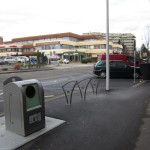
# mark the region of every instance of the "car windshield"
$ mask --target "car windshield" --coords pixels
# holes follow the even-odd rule
[[[105,61],[99,61],[95,64],[97,65],[101,65],[105,64]]]
[[[22,57],[17,57],[20,59],[25,59]]]

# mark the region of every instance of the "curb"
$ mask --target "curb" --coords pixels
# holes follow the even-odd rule
[[[34,69],[20,70],[13,70],[9,71],[11,70],[7,71],[0,71],[0,74],[15,73],[26,72],[40,71],[54,70],[54,68],[45,68],[41,69]]]

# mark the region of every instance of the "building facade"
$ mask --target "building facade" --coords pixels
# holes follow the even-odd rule
[[[122,44],[126,46],[127,51],[126,53],[133,56],[134,55],[135,45],[135,40],[136,38],[133,34],[129,33],[109,33],[109,37],[110,41],[111,41],[115,44],[119,44],[123,45]],[[91,32],[87,33],[83,33],[83,35],[95,35],[102,36],[106,38],[106,33],[96,32]]]
[[[3,44],[3,37],[0,37],[0,45]]]
[[[19,38],[12,39],[12,41],[5,42],[1,45],[0,46],[0,56],[17,55],[26,55],[26,56],[38,51],[42,52],[49,58],[67,58],[71,60],[80,60],[85,57],[97,58],[98,55],[106,53],[106,41],[104,37],[95,35],[79,35],[72,33],[60,33],[58,34],[51,34],[47,35],[35,36]],[[110,53],[122,53],[122,45],[116,44],[112,42],[109,43]]]

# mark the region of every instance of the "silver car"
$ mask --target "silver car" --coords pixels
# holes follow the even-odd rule
[[[20,63],[29,62],[29,58],[25,56],[17,56],[16,59],[18,63]]]
[[[17,63],[17,60],[15,56],[6,56],[4,59],[5,64],[8,64]]]

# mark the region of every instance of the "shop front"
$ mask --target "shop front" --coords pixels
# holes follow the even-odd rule
[[[84,59],[86,57],[86,53],[84,52],[72,51],[68,51],[70,52],[64,52],[63,54],[64,58],[65,58],[71,61],[81,61],[83,57]]]

